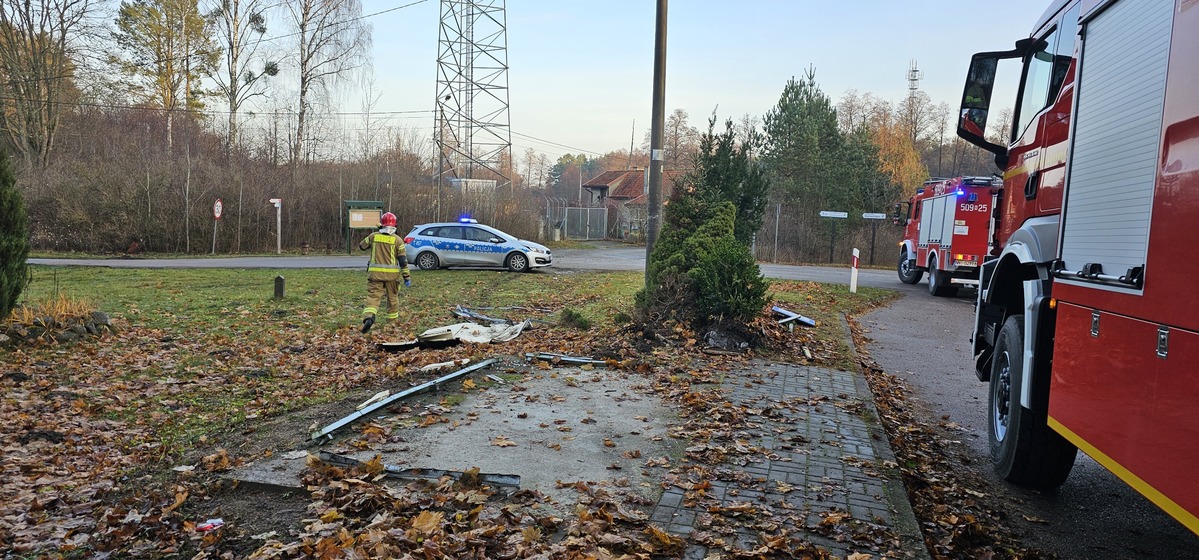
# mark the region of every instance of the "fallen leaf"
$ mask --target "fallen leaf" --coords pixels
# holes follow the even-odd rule
[[[500,435],[492,439],[490,443],[493,446],[504,447],[508,447],[515,446],[518,444],[506,436]]]
[[[439,530],[444,516],[444,512],[435,512],[424,510],[412,520],[412,528],[425,535],[430,535]]]

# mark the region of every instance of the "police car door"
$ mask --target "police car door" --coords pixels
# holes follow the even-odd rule
[[[502,265],[503,254],[497,244],[490,242],[497,236],[481,228],[469,226],[464,226],[464,236],[465,251],[463,256],[466,264],[497,266]]]
[[[465,251],[463,245],[463,228],[459,226],[443,226],[438,228],[437,241],[434,243],[442,257],[443,264],[448,265],[458,265],[467,264],[464,260]]]

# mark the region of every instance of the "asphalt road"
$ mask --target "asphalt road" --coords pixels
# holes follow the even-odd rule
[[[968,340],[973,318],[973,290],[966,289],[956,298],[934,298],[927,293],[926,282],[911,286],[900,283],[892,270],[859,270],[859,285],[900,290],[906,296],[891,306],[866,315],[861,322],[868,331],[870,353],[885,370],[904,379],[913,391],[914,403],[934,425],[945,415],[958,426],[960,456],[950,458],[958,467],[979,471],[991,486],[980,491],[998,497],[1000,503],[1011,504],[1010,520],[1031,546],[1057,554],[1062,560],[1117,559],[1199,559],[1199,538],[1089,458],[1081,454],[1067,483],[1056,493],[1042,494],[1021,489],[1000,481],[990,472],[986,425],[987,387],[973,376]],[[312,256],[268,256],[179,259],[116,258],[106,259],[29,259],[32,264],[94,266],[121,268],[338,268],[365,269],[366,256],[316,255]],[[532,273],[564,273],[570,270],[644,270],[645,249],[615,245],[594,249],[555,250],[555,266]],[[848,284],[848,268],[760,264],[765,277]]]
[[[125,257],[70,259],[28,259],[31,264],[55,266],[98,266],[116,268],[212,268],[283,269],[302,268],[365,269],[368,256],[362,253],[353,255],[257,256],[190,258],[184,259],[133,258]],[[533,273],[553,273],[560,270],[644,270],[645,248],[614,245],[595,249],[567,249],[554,251],[554,265],[548,268],[534,269]],[[761,264],[762,273],[769,278],[849,283],[849,270],[845,267],[802,267],[783,265]],[[896,281],[894,272],[862,269],[859,273],[859,285],[919,291],[923,288],[903,285]]]
[[[963,290],[958,298],[933,298],[924,289],[861,318],[872,357],[887,371],[903,379],[911,388],[924,417],[935,424],[943,417],[961,427],[950,436],[961,442],[960,455],[948,458],[956,468],[975,469],[990,483],[989,488],[974,489],[1000,498],[1000,503],[1011,504],[1009,519],[1030,546],[1057,554],[1062,560],[1121,559],[1180,559],[1199,558],[1199,538],[1093,460],[1080,453],[1067,483],[1055,493],[1042,493],[1025,490],[1001,481],[991,470],[988,445],[987,384],[978,381],[973,372],[968,339],[972,328],[974,290]],[[916,286],[926,288],[926,280]]]

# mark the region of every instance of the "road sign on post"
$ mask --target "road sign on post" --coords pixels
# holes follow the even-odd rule
[[[282,198],[273,198],[268,201],[273,204],[276,209],[277,217],[277,254],[281,254],[281,214]]]
[[[213,205],[214,224],[213,231],[212,254],[215,254],[217,235],[217,224],[218,224],[223,212],[223,204],[221,199],[217,198]]]
[[[844,219],[848,219],[848,213],[841,211],[820,211],[819,215],[825,218]],[[835,220],[831,222],[832,224],[832,229],[830,239],[829,263],[833,262],[836,233],[836,222]]]
[[[878,220],[883,220],[887,218],[886,213],[863,213],[862,216],[864,219],[871,220],[871,240],[870,265],[875,265],[875,243]]]

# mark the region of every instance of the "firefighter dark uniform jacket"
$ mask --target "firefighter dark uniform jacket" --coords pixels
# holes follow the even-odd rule
[[[360,242],[360,250],[373,249],[368,268],[368,281],[398,281],[401,276],[406,279],[411,277],[405,254],[405,245],[403,239],[393,234],[381,232],[371,233]]]

